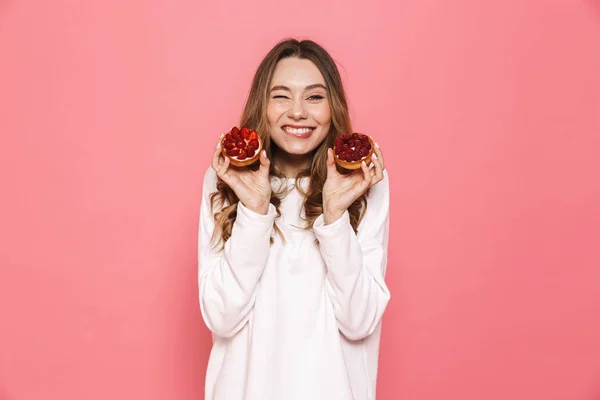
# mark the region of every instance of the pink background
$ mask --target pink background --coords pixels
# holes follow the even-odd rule
[[[326,46],[340,63],[349,94],[355,128],[374,135],[383,148],[390,174],[393,206],[388,280],[393,296],[384,320],[378,398],[417,400],[593,400],[600,396],[600,4],[591,1],[565,0],[347,2],[338,1],[256,2],[150,1],[51,1],[0,0],[0,184],[0,400],[147,399],[201,399],[210,339],[198,313],[196,280],[196,230],[202,178],[217,136],[237,122],[255,68],[269,47],[288,34],[313,38]]]

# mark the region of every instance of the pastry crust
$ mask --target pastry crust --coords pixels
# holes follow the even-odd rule
[[[341,160],[336,154],[336,147],[334,144],[333,152],[335,161],[339,165],[344,169],[353,170],[361,168],[361,162],[364,161],[368,167],[369,163],[370,164],[373,152],[375,147],[373,141],[370,136],[363,134],[368,137],[369,143],[371,144],[371,148],[367,156],[357,161],[350,162]]]

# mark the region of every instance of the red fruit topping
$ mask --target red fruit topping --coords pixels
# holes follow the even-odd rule
[[[252,164],[258,160],[260,151],[262,150],[262,141],[255,130],[253,130],[246,126],[242,126],[241,128],[233,127],[231,131],[225,134],[221,143],[223,155],[231,159],[231,165],[240,167]]]
[[[241,133],[240,137],[244,139],[248,139],[248,134],[249,136],[250,132],[249,128],[248,128],[244,126],[240,129],[240,133]]]
[[[356,132],[351,133],[347,133],[335,139],[334,153],[336,162],[342,167],[348,169],[355,169],[360,168],[361,162],[370,163],[372,152],[372,142],[368,135]]]

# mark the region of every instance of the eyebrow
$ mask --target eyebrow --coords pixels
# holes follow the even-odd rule
[[[312,84],[305,87],[304,90],[309,90],[317,88],[321,88],[327,90],[326,86],[322,84],[318,83],[316,84]],[[276,90],[280,90],[291,91],[288,87],[280,85],[276,86],[274,86],[271,90],[271,92]]]

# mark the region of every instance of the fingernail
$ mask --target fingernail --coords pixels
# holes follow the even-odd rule
[[[375,142],[375,147],[379,149],[380,148],[377,142]]]
[[[366,164],[364,160],[360,163],[362,163],[362,165],[366,167]]]
[[[377,157],[375,153],[372,154],[372,159],[378,160],[377,159]]]
[[[220,146],[220,142],[217,142],[216,148],[217,150]]]

